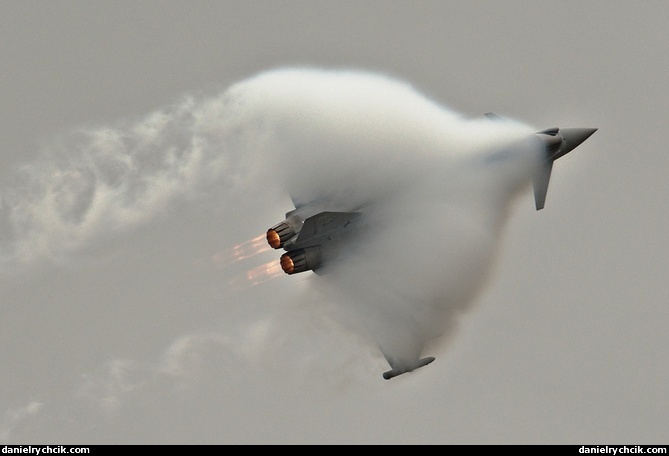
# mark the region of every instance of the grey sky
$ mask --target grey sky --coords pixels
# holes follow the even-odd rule
[[[529,191],[515,202],[489,286],[459,322],[457,334],[433,353],[438,360],[423,370],[385,383],[380,377],[386,361],[367,342],[349,336],[327,318],[329,310],[312,301],[304,280],[296,277],[248,288],[230,289],[228,271],[197,262],[261,233],[291,208],[278,196],[258,204],[261,216],[251,222],[241,218],[252,195],[238,206],[204,198],[200,206],[178,205],[131,229],[96,238],[72,258],[48,261],[2,277],[0,284],[0,443],[541,443],[666,444],[669,421],[669,281],[669,211],[667,205],[669,160],[665,144],[669,59],[666,2],[396,1],[45,2],[11,1],[0,3],[0,130],[0,190],[15,184],[16,166],[41,162],[40,150],[71,142],[63,136],[76,129],[132,123],[191,94],[205,99],[261,71],[292,65],[370,70],[404,80],[428,97],[470,118],[492,111],[538,127],[596,127],[600,130],[577,150],[556,163],[545,209],[537,214]]]

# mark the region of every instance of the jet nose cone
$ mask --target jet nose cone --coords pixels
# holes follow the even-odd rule
[[[566,145],[566,149],[564,153],[567,153],[574,149],[588,138],[597,131],[597,128],[565,128],[560,130],[560,132],[565,139]]]

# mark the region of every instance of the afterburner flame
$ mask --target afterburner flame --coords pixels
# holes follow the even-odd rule
[[[282,272],[280,265],[275,261],[277,260],[273,260],[247,271],[246,277],[251,283],[251,285],[255,285],[280,276]]]
[[[280,260],[280,265],[283,271],[287,274],[293,274],[295,271],[295,266],[293,260],[289,254],[283,254]]]
[[[272,248],[277,249],[281,247],[281,240],[279,235],[275,229],[269,229],[266,234],[266,238],[268,243]]]
[[[265,236],[260,235],[254,238],[236,245],[230,249],[218,253],[212,256],[211,261],[214,263],[223,263],[228,264],[249,258],[261,253],[269,250],[269,246],[265,242]]]

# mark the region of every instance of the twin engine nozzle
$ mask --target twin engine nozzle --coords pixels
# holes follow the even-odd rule
[[[281,258],[282,269],[288,274],[292,274],[319,269],[325,261],[325,256],[330,261],[334,255],[340,240],[348,236],[354,229],[356,219],[360,216],[360,212],[314,211],[311,205],[286,213],[286,219],[269,229],[266,235],[268,244],[275,249],[283,248],[286,252]],[[305,218],[304,213],[311,214]]]
[[[269,229],[266,234],[267,241],[270,246],[275,249],[285,248],[288,251],[280,257],[280,262],[282,269],[285,273],[290,275],[318,268],[322,262],[322,256],[319,246],[300,248],[291,251],[289,246],[294,245],[302,220],[297,217],[290,217]]]

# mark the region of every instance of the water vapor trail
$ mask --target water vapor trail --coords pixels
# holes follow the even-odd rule
[[[301,203],[324,199],[335,210],[362,209],[366,231],[331,273],[308,281],[321,301],[338,305],[351,319],[371,333],[385,355],[399,360],[416,358],[427,342],[446,333],[486,281],[511,199],[527,185],[538,156],[537,146],[522,141],[533,129],[513,122],[495,123],[479,119],[467,120],[423,96],[408,84],[380,75],[353,71],[326,71],[310,69],[283,69],[264,73],[234,85],[217,96],[187,97],[144,118],[79,131],[49,148],[38,162],[24,165],[0,191],[0,245],[3,269],[9,271],[39,261],[76,262],[79,252],[123,236],[169,214],[176,206],[200,206],[229,218],[207,220],[255,239],[211,258],[213,262],[262,258],[249,266],[248,280],[255,285],[278,275],[255,238],[292,208],[288,196]]]

